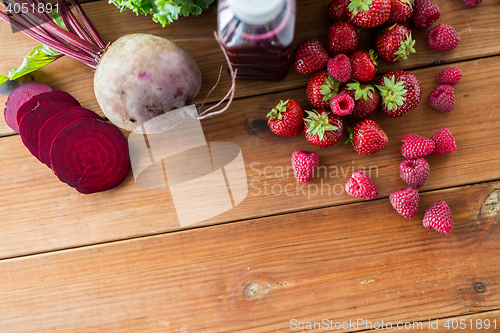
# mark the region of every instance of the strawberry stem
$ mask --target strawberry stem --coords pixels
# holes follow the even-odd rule
[[[323,141],[324,135],[327,131],[334,131],[339,129],[339,128],[329,123],[329,116],[330,112],[322,112],[321,115],[315,110],[310,111],[304,111],[309,115],[305,120],[307,129],[307,133],[311,136],[318,135],[320,140]]]

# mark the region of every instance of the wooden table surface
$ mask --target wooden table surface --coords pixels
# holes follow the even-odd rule
[[[387,132],[390,141],[384,150],[372,156],[359,156],[351,146],[340,144],[324,149],[311,146],[303,135],[293,138],[277,137],[267,128],[265,115],[281,99],[295,98],[304,109],[310,109],[304,92],[309,76],[291,71],[282,83],[237,82],[236,99],[226,113],[201,122],[207,142],[230,142],[239,145],[245,164],[249,190],[245,199],[233,209],[197,224],[182,226],[177,217],[170,190],[146,190],[135,184],[132,172],[119,188],[86,196],[59,182],[50,170],[33,158],[15,133],[0,119],[0,332],[327,332],[369,331],[392,324],[407,332],[500,332],[500,150],[500,92],[500,1],[486,0],[469,10],[458,0],[435,0],[443,13],[438,23],[452,24],[463,40],[457,49],[443,53],[434,52],[425,44],[426,31],[413,30],[417,52],[407,61],[392,65],[380,61],[379,75],[391,69],[408,69],[422,81],[423,99],[419,107],[401,118],[389,119],[379,111],[373,116]],[[212,36],[217,16],[209,10],[199,17],[184,17],[163,29],[146,17],[120,11],[103,0],[82,4],[88,15],[108,43],[126,34],[139,32],[160,35],[178,43],[194,57],[203,74],[203,85],[196,102],[201,101],[214,83],[224,57]],[[420,193],[420,206],[415,217],[407,220],[397,214],[387,199],[390,192],[406,187],[399,175],[401,137],[412,132],[428,137],[445,126],[454,134],[458,149],[450,155],[428,158],[431,174]],[[73,94],[83,106],[102,114],[93,94],[93,69],[66,57],[34,73],[32,78]],[[329,25],[323,1],[298,0],[296,43],[310,37],[325,42]],[[463,80],[455,87],[456,107],[450,114],[441,113],[428,106],[427,96],[437,86],[436,74],[450,63],[463,69]],[[2,22],[0,26],[1,74],[19,65],[23,57],[37,43]],[[297,149],[318,152],[323,173],[301,188],[290,171],[290,156]],[[342,189],[354,169],[370,169],[381,193],[377,199],[367,202],[347,195]],[[422,220],[425,210],[436,200],[445,200],[452,210],[455,226],[448,236],[423,228]],[[230,78],[225,74],[208,102],[218,101],[229,88]],[[373,46],[373,31],[363,32],[361,48]],[[4,104],[7,96],[0,96],[0,105]]]

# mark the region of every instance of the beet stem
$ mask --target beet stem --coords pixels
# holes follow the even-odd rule
[[[58,0],[59,8],[61,12],[61,16],[65,24],[68,29],[72,29],[74,34],[77,34],[81,38],[94,45],[98,46],[86,32],[81,26],[69,7],[64,0]]]
[[[94,40],[101,49],[102,52],[106,47],[106,44],[104,40],[100,34],[95,28],[91,21],[89,20],[80,4],[79,4],[78,0],[70,0],[71,3],[82,20],[82,21]]]

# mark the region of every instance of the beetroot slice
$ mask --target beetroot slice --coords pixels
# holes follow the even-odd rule
[[[4,117],[7,125],[17,133],[19,132],[19,129],[17,121],[17,113],[20,107],[34,96],[44,93],[52,91],[52,88],[45,84],[38,82],[33,81],[22,85],[14,89],[10,94],[6,102],[6,107],[4,111]]]
[[[101,119],[99,115],[92,111],[81,107],[76,106],[59,112],[47,120],[41,128],[40,128],[38,136],[38,154],[40,161],[50,167],[51,167],[50,156],[50,151],[52,142],[59,132],[72,123],[77,120],[90,118],[91,119]]]
[[[42,103],[48,101],[60,101],[70,103],[74,106],[80,106],[80,103],[69,94],[63,91],[58,90],[54,90],[46,93],[44,93],[34,96],[29,100],[19,107],[16,117],[17,124],[20,125],[20,122],[23,116],[27,113],[38,107]]]
[[[73,107],[72,103],[57,101],[49,101],[41,103],[36,109],[31,112],[26,113],[22,118],[19,124],[19,133],[23,143],[33,155],[39,159],[38,152],[38,142],[39,132],[46,120],[63,110]]]
[[[80,119],[62,129],[52,142],[50,155],[53,171],[60,180],[75,188],[80,193],[87,194],[109,190],[119,185],[127,176],[130,170],[130,161],[127,140],[117,127],[100,120],[92,119]]]

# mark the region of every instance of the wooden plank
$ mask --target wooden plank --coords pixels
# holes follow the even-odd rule
[[[126,34],[133,33],[148,33],[165,37],[177,42],[191,54],[198,63],[203,75],[203,85],[196,101],[201,102],[215,82],[220,67],[224,62],[222,54],[211,34],[216,27],[216,15],[208,11],[197,17],[183,17],[165,28],[151,21],[150,17],[142,16],[137,17],[130,11],[119,13],[117,8],[101,0],[83,5],[89,17],[106,40],[111,42]],[[414,36],[417,41],[416,47],[418,54],[412,55],[408,61],[391,66],[381,61],[379,72],[383,73],[390,69],[403,68],[418,68],[437,63],[447,63],[499,54],[497,41],[500,37],[500,33],[497,28],[500,24],[500,5],[494,0],[485,0],[473,9],[467,9],[458,1],[436,0],[442,11],[442,16],[438,22],[453,25],[462,37],[462,41],[459,47],[451,52],[437,53],[430,50],[426,44],[426,31],[413,31]],[[72,94],[86,107],[100,113],[93,91],[93,73],[92,69],[72,59],[64,58],[34,73],[34,78],[55,88],[65,90]],[[324,13],[324,1],[298,1],[296,43],[308,38],[317,38],[325,44],[327,31],[330,23]],[[0,67],[0,74],[18,66],[23,58],[36,43],[29,38],[19,33],[13,34],[9,25],[0,22],[0,48],[5,50]],[[292,70],[286,79],[279,83],[248,82],[238,81],[236,96],[240,97],[287,90],[305,86],[310,76],[301,75]],[[210,98],[211,101],[219,100],[228,91],[229,77],[224,73],[221,82]],[[363,31],[363,40],[360,47],[374,47],[373,43],[375,31]],[[13,133],[0,116],[0,136]],[[0,105],[4,104],[6,97],[0,95]]]
[[[397,329],[404,331],[434,332],[438,333],[449,332],[496,332],[500,329],[499,325],[500,321],[500,311],[489,311],[456,317],[440,318],[430,319],[423,322],[402,322],[394,323],[394,328],[377,329],[375,328],[365,332],[388,332]],[[368,328],[376,326],[372,321],[371,325],[365,321],[365,323],[359,326],[368,326]],[[378,322],[380,326],[386,327],[391,325],[384,324],[385,326],[380,322]]]
[[[0,261],[0,316],[3,332],[190,332],[289,332],[294,322],[312,322],[327,319],[336,322],[363,319],[373,322],[415,322],[466,315],[498,308],[500,304],[499,279],[500,256],[499,235],[500,181],[423,193],[417,214],[412,220],[406,220],[397,214],[387,199],[378,200],[185,231],[169,234]],[[454,229],[447,235],[425,229],[421,224],[426,207],[438,200],[448,201],[454,216]]]
[[[38,162],[22,145],[18,135],[0,139],[0,184],[2,220],[2,232],[0,236],[0,257],[7,257],[166,232],[195,226],[208,225],[360,201],[344,192],[343,187],[354,169],[369,169],[379,188],[381,197],[387,197],[389,193],[405,186],[399,177],[398,165],[403,160],[400,154],[400,140],[405,134],[416,133],[429,137],[440,128],[448,127],[456,138],[458,150],[447,156],[429,158],[431,173],[422,191],[432,190],[499,179],[500,139],[495,130],[500,126],[499,106],[494,102],[500,80],[497,74],[499,67],[499,57],[460,63],[464,74],[463,81],[456,86],[456,107],[450,114],[444,114],[430,108],[425,99],[417,109],[400,118],[390,119],[379,113],[374,117],[388,133],[389,143],[385,149],[375,155],[362,157],[354,152],[353,148],[340,143],[327,149],[317,148],[309,144],[302,135],[294,138],[279,137],[270,132],[264,119],[267,111],[281,99],[294,98],[302,104],[306,103],[303,90],[298,90],[238,100],[226,114],[202,122],[206,140],[210,142],[232,142],[240,147],[245,164],[249,190],[246,199],[231,210],[193,225],[180,227],[170,190],[146,190],[136,185],[131,175],[117,189],[91,195],[81,195],[56,179],[50,170]],[[317,151],[320,157],[320,175],[302,188],[294,179],[289,159],[295,149]],[[436,86],[435,77],[440,67],[414,71],[423,83],[425,97]],[[480,81],[489,83],[479,85]]]

